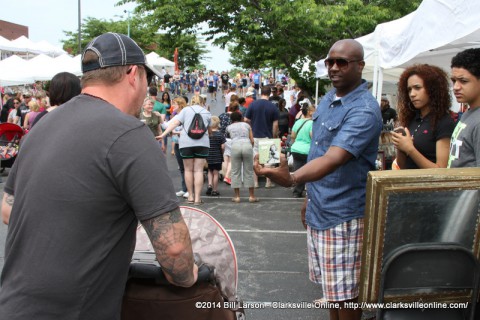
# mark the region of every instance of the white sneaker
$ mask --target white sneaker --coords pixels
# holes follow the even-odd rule
[[[188,191],[187,193],[186,191],[183,195],[183,199],[184,198],[188,199],[189,195]]]
[[[187,193],[181,190],[177,192],[176,191],[176,196],[181,197],[185,195],[183,194]]]

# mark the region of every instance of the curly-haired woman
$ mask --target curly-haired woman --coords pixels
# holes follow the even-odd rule
[[[451,100],[447,74],[438,67],[426,64],[419,64],[407,68],[400,77],[398,87],[398,108],[399,120],[401,127],[392,132],[392,139],[397,151],[397,164],[402,169],[447,168],[450,140],[455,125],[449,111]]]

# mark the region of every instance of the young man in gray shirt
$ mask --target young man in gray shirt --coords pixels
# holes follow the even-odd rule
[[[467,104],[469,107],[468,111],[463,114],[456,127],[451,137],[450,152],[448,166],[449,168],[468,167],[480,167],[480,72],[480,48],[466,50],[457,54],[452,60],[451,67],[452,68],[451,77],[453,84],[454,95],[459,103]]]

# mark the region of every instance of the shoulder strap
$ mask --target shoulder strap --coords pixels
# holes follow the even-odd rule
[[[308,121],[313,121],[310,119],[308,119],[304,121],[297,131],[297,137],[299,133],[302,128]]]

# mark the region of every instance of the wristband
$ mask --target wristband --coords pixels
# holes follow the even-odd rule
[[[294,172],[291,172],[290,174],[291,180],[292,182],[291,187],[295,187],[297,184],[297,180]]]

